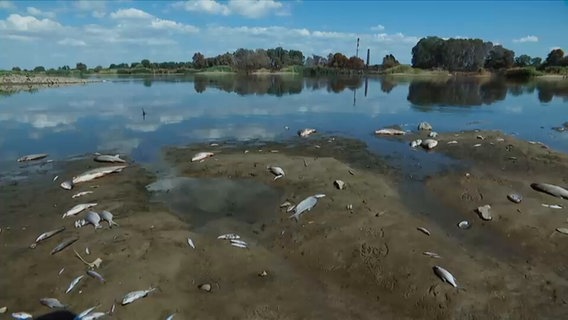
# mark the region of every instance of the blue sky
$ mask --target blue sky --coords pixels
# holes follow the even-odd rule
[[[364,56],[367,48],[371,49],[371,63],[380,63],[384,55],[393,54],[403,63],[410,63],[412,48],[421,37],[428,36],[478,38],[500,44],[515,51],[516,55],[525,54],[544,57],[554,48],[568,49],[568,1],[562,1],[438,1],[304,1],[250,0],[130,1],[126,0],[104,1],[12,1],[0,0],[0,68],[9,69],[13,67],[32,68],[36,66],[55,67],[83,62],[92,67],[99,65],[106,67],[111,63],[136,62],[146,58],[152,61],[190,61],[196,51],[212,56],[241,48],[270,48],[278,46],[300,50],[306,55],[326,55],[331,52],[342,52],[348,56],[355,55],[356,39],[360,37],[360,56]]]

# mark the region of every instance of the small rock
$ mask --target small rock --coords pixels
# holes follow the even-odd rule
[[[492,220],[492,217],[490,212],[491,206],[489,205],[485,205],[477,208],[477,210],[482,220],[488,221]]]
[[[201,284],[197,287],[201,290],[208,292],[210,292],[212,288],[211,284],[207,283],[203,283],[205,284]]]
[[[260,277],[264,277],[268,276],[268,272],[265,270],[264,270],[257,275]]]
[[[459,221],[458,226],[459,228],[465,230],[470,228],[471,226],[471,224],[467,221],[465,220],[460,222]]]
[[[420,130],[431,131],[433,129],[431,125],[427,122],[421,122],[418,126],[418,130]]]
[[[335,186],[340,190],[344,189],[345,185],[345,183],[341,180],[335,180],[334,183]]]

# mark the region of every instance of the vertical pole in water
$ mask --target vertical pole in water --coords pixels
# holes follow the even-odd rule
[[[366,66],[367,68],[369,67],[370,57],[370,49],[368,49],[367,52]]]
[[[359,45],[359,40],[361,39],[357,38],[357,42],[356,53],[356,57],[358,57]]]
[[[368,87],[368,79],[369,78],[365,77],[365,83],[364,96],[367,97]]]

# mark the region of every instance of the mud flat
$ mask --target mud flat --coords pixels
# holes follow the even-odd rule
[[[12,74],[0,76],[0,91],[9,92],[26,91],[44,88],[83,84],[102,81],[101,80],[85,79],[70,77],[58,77],[35,75],[25,76],[27,75],[21,75]]]
[[[560,234],[533,242],[531,233],[503,240],[520,249],[515,259],[486,252],[472,242],[458,242],[441,227],[435,216],[422,216],[409,209],[405,200],[414,195],[399,193],[400,173],[391,169],[381,158],[366,151],[365,146],[354,140],[312,137],[284,144],[274,143],[202,145],[165,149],[165,159],[175,169],[165,172],[149,172],[133,164],[122,172],[79,185],[71,191],[63,190],[48,177],[33,184],[0,187],[2,210],[0,217],[0,267],[9,277],[1,277],[0,304],[8,306],[9,312],[26,311],[38,316],[49,311],[37,301],[44,297],[56,297],[76,313],[99,303],[103,312],[130,291],[158,287],[157,291],[140,301],[116,308],[115,317],[119,319],[163,318],[176,311],[176,319],[354,319],[537,319],[558,318],[565,313],[568,285],[565,276],[541,257],[551,257],[567,247]],[[63,212],[79,202],[99,202],[94,211],[110,209],[121,227],[94,230],[91,225],[75,230],[72,219],[60,219]],[[87,267],[74,256],[73,247],[89,261],[99,257],[104,261],[98,271],[108,280],[102,284],[87,276],[75,290],[68,294],[64,293],[71,280],[84,273]],[[309,195],[325,193],[313,209],[294,221],[280,204],[286,201],[296,204]],[[456,223],[466,214],[474,229],[504,223],[498,203],[494,203],[495,219],[483,225],[471,211],[477,203],[467,204],[465,213],[456,212]],[[449,175],[430,179],[428,187],[451,207],[456,186],[449,187],[436,179],[449,179]],[[65,232],[41,243],[34,249],[27,248],[40,233],[62,226],[68,227]],[[71,162],[62,180],[99,164],[87,160]],[[442,266],[454,275],[460,289],[443,282],[432,272],[434,265]],[[80,240],[55,256],[49,251],[63,239],[75,233]],[[234,247],[217,236],[236,232],[249,246],[245,249]],[[209,151],[216,154],[200,162],[189,162],[200,151]],[[286,175],[276,180],[266,166],[280,166]],[[70,199],[73,193],[87,190],[96,191],[82,198]],[[534,194],[520,188],[525,198],[518,206],[524,205]],[[346,187],[341,191],[333,184],[336,179],[344,180]],[[211,283],[211,293],[200,290],[197,285]],[[442,258],[427,257],[423,251],[437,252]],[[549,252],[551,240],[556,241],[558,249]],[[418,226],[428,229],[431,235],[418,231]],[[501,229],[494,227],[487,232],[500,233]],[[190,236],[197,249],[186,243]],[[470,179],[480,173],[471,169]],[[447,150],[440,143],[439,153]],[[83,254],[88,245],[91,255]],[[537,160],[528,158],[530,166]],[[528,242],[535,248],[524,248]]]

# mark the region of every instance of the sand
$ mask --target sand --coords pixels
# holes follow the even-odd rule
[[[6,75],[0,76],[0,92],[5,92],[12,93],[20,91],[30,91],[45,88],[57,87],[71,85],[84,84],[102,81],[97,79],[86,79],[71,77],[58,77],[38,75],[25,75],[10,74]]]
[[[51,311],[37,302],[42,297],[57,297],[75,313],[100,303],[98,310],[106,311],[129,291],[158,287],[150,296],[126,306],[116,306],[116,319],[156,319],[176,312],[176,319],[531,319],[561,318],[565,313],[567,294],[565,255],[568,237],[554,232],[554,228],[565,223],[564,211],[540,207],[540,202],[558,203],[567,202],[528,189],[526,184],[534,179],[566,186],[565,155],[509,137],[494,146],[488,145],[499,133],[442,134],[439,147],[433,151],[470,161],[464,171],[454,170],[428,178],[421,195],[402,188],[406,174],[390,167],[381,156],[369,153],[361,142],[343,138],[323,138],[316,136],[287,143],[199,145],[165,149],[164,156],[174,170],[148,170],[134,164],[122,172],[78,185],[71,191],[62,190],[49,176],[0,188],[0,200],[3,204],[0,220],[0,265],[5,276],[0,281],[0,304],[8,306],[8,312],[25,311],[38,315]],[[93,210],[111,209],[121,227],[96,229],[91,226],[73,229],[73,221],[81,217],[61,219],[61,215],[76,203],[94,201],[100,204]],[[104,259],[99,271],[108,281],[102,284],[87,276],[69,295],[64,293],[71,280],[87,269],[73,254],[73,248],[88,260]],[[280,204],[285,201],[297,203],[309,195],[324,193],[315,208],[294,221]],[[62,180],[99,165],[85,158],[66,164]],[[34,249],[28,247],[40,233],[66,225],[67,231],[43,242]],[[431,269],[438,264],[454,274],[460,289],[441,281]],[[250,245],[248,249],[235,248],[216,236],[236,232]],[[75,234],[81,238],[73,246],[53,256],[48,253],[61,240]],[[483,223],[472,210],[487,203],[492,205],[494,220]],[[212,151],[216,155],[200,163],[189,161],[197,151]],[[484,134],[488,148],[469,150],[477,134]],[[265,167],[279,165],[287,174],[277,181]],[[516,205],[505,198],[510,190],[523,194],[523,202]],[[466,218],[474,224],[470,230],[458,230],[456,223]],[[95,193],[73,200],[72,193],[92,189]],[[145,186],[156,181],[163,192],[149,192]],[[510,153],[519,159],[514,165],[500,158]],[[445,217],[432,210],[436,205],[449,209]],[[339,178],[347,184],[344,190],[338,190],[333,182]],[[204,282],[212,285],[212,292],[204,292],[197,287]],[[438,253],[440,260],[423,255],[424,250]],[[452,147],[443,143],[452,138],[460,141]],[[430,237],[417,230],[417,226],[429,229]],[[196,250],[187,245],[187,236],[195,242]],[[84,255],[85,247],[90,247],[91,255]],[[502,151],[510,144],[513,151]]]

